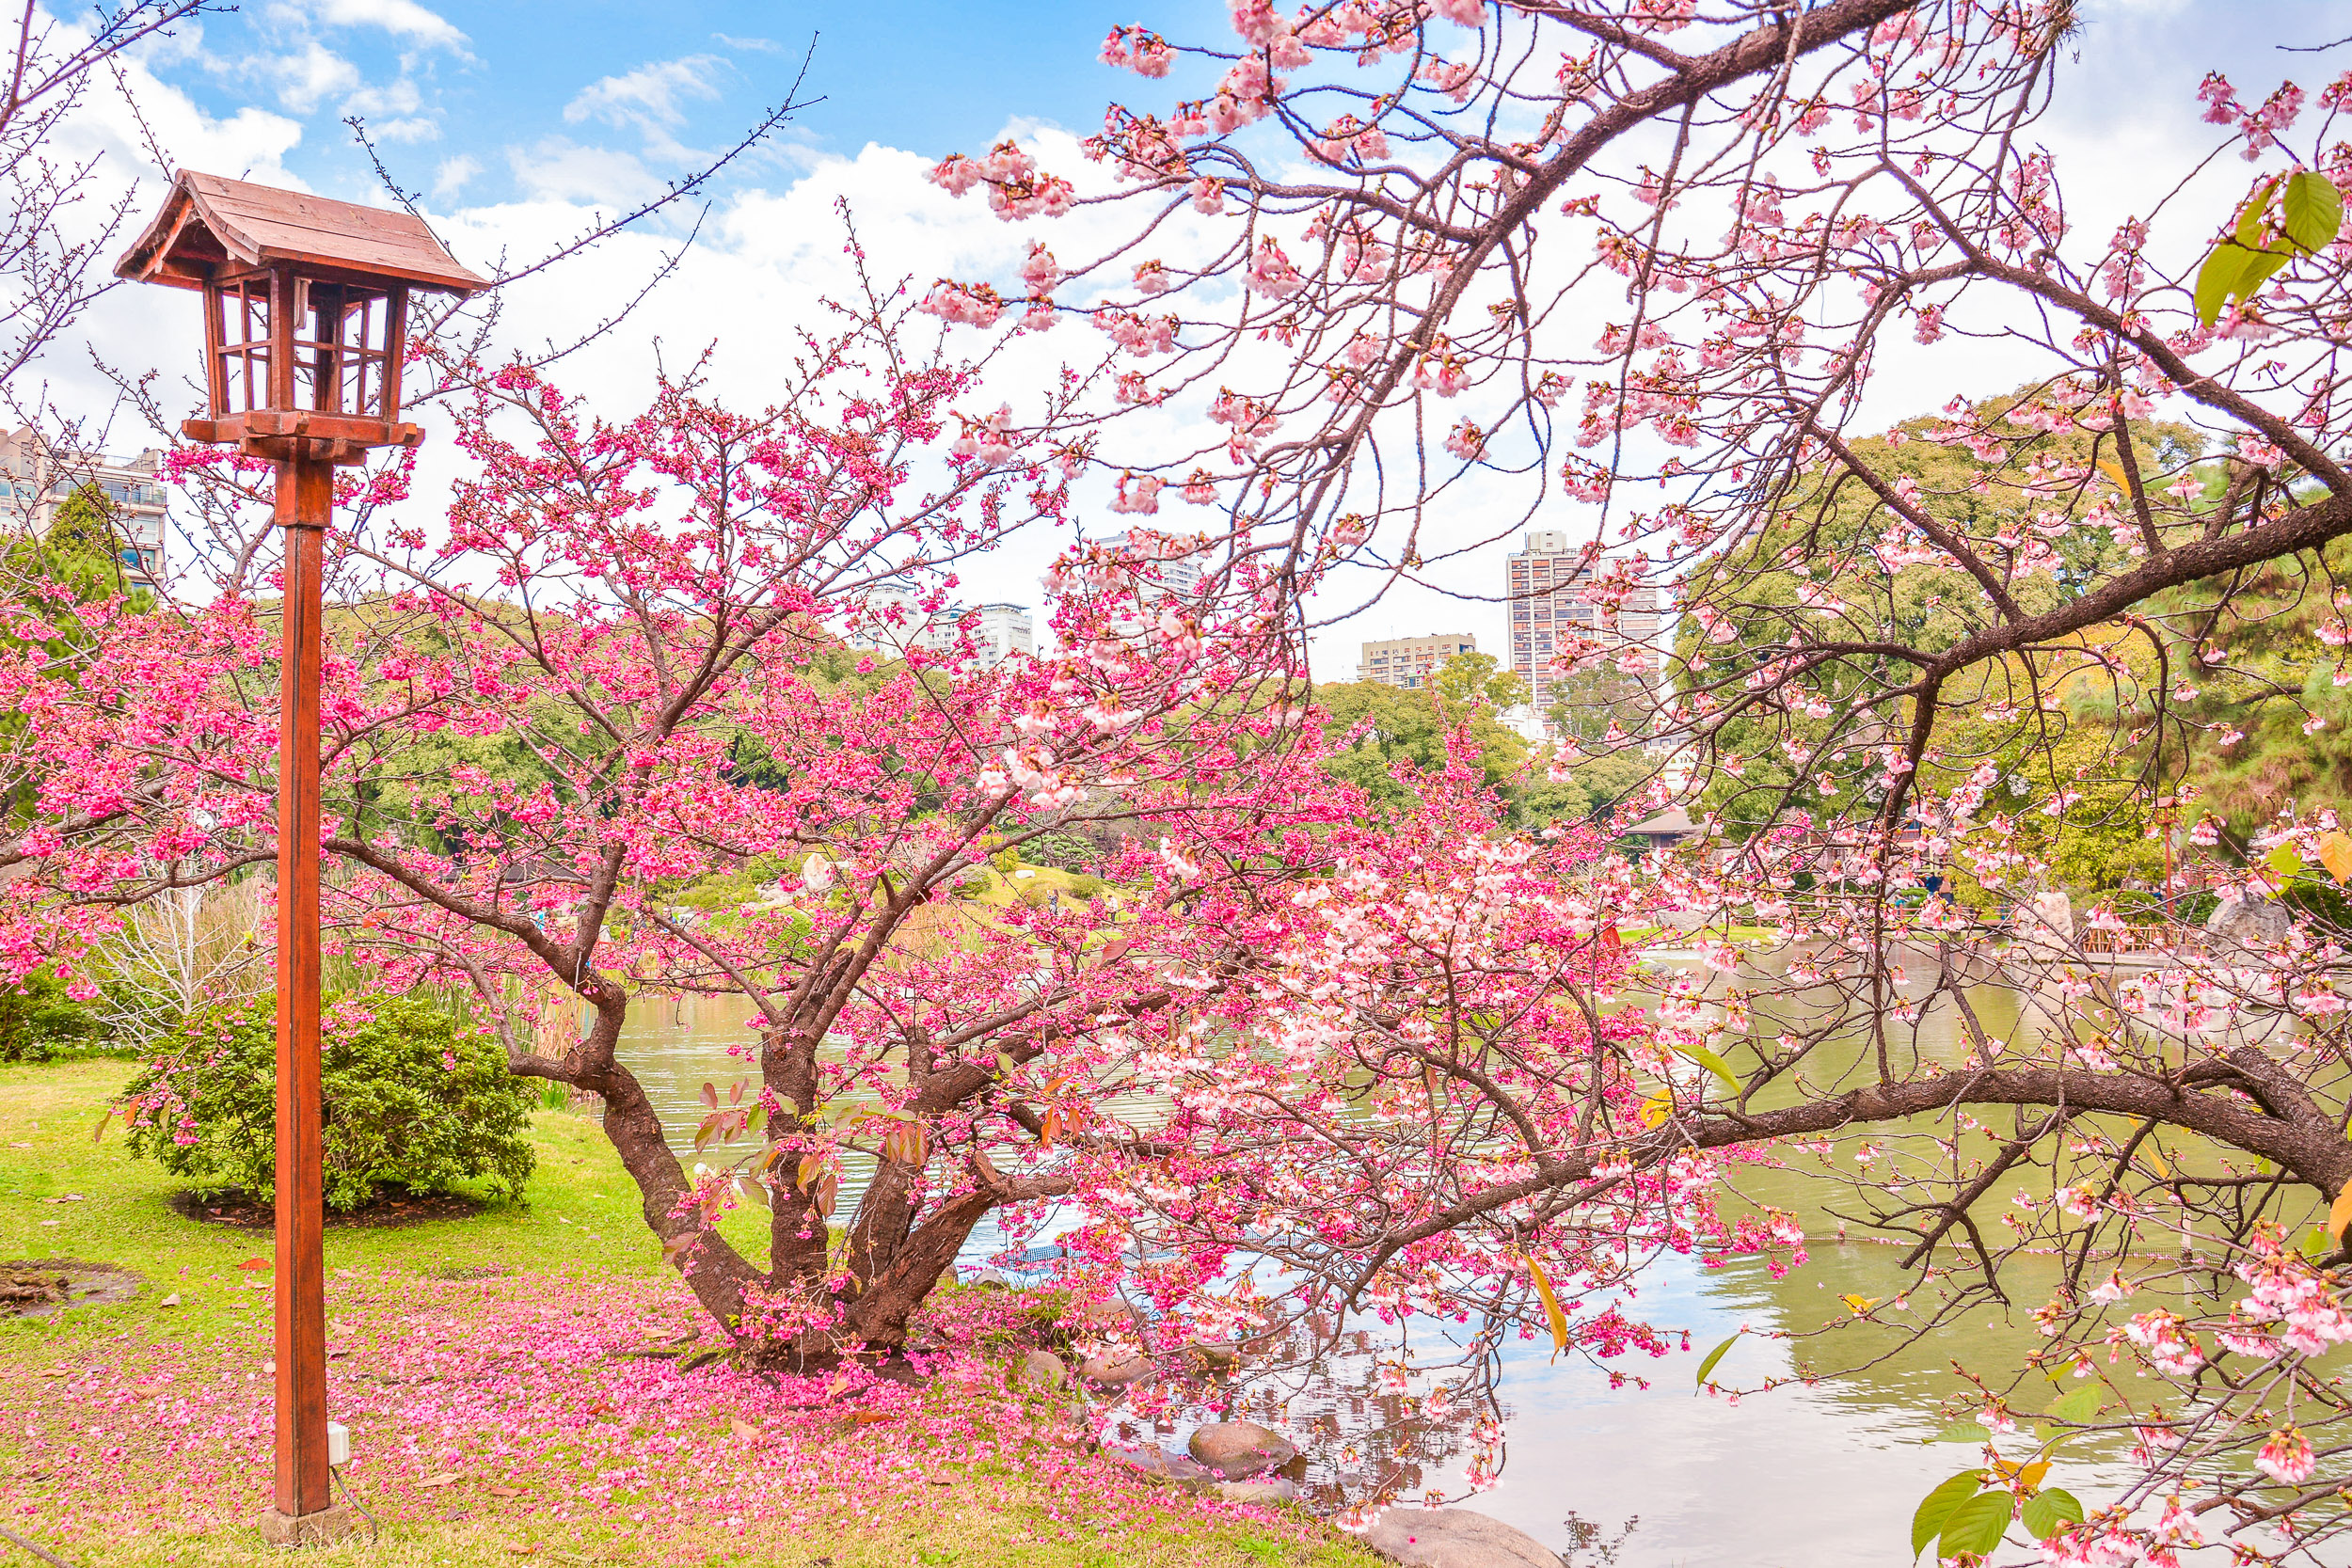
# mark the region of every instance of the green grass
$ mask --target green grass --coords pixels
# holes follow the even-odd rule
[[[272,1255],[270,1235],[189,1222],[165,1206],[174,1180],[122,1152],[119,1121],[92,1139],[105,1105],[133,1073],[131,1064],[103,1060],[0,1068],[0,1258],[72,1257],[118,1262],[145,1275],[149,1289],[129,1302],[0,1324],[0,1489],[9,1528],[51,1544],[78,1568],[208,1568],[272,1560],[242,1520],[215,1518],[167,1530],[138,1520],[142,1500],[125,1497],[119,1533],[89,1519],[89,1490],[108,1485],[108,1473],[45,1474],[34,1465],[17,1412],[36,1415],[47,1375],[64,1367],[118,1364],[135,1376],[142,1345],[169,1349],[183,1382],[262,1376],[254,1360],[268,1333],[267,1273],[237,1267]],[[1149,1508],[1105,1515],[1090,1497],[1048,1495],[1034,1477],[992,1465],[947,1466],[918,1510],[853,1510],[805,1530],[675,1522],[640,1544],[627,1517],[562,1519],[479,1487],[374,1496],[384,1530],[376,1542],[311,1550],[303,1562],[449,1568],[523,1561],[745,1564],[982,1568],[1109,1568],[1136,1563],[1239,1568],[1269,1563],[1359,1568],[1375,1561],[1343,1535],[1299,1516],[1263,1526],[1172,1494]],[[670,1316],[684,1321],[690,1303],[638,1218],[636,1194],[593,1120],[569,1111],[541,1111],[532,1131],[539,1163],[523,1205],[498,1206],[469,1219],[396,1228],[331,1227],[326,1235],[330,1341],[345,1332],[363,1347],[401,1336],[407,1295],[434,1296],[442,1314],[466,1287],[425,1283],[448,1270],[500,1268],[519,1277],[493,1282],[558,1301],[597,1281],[624,1282],[675,1303]],[[81,1498],[84,1525],[54,1529],[43,1503]],[[140,1474],[142,1433],[130,1432],[130,1476]],[[0,1563],[22,1557],[0,1542]],[[256,1508],[266,1477],[251,1477]]]

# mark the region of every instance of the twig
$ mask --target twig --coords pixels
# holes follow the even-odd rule
[[[9,1542],[57,1568],[72,1568],[72,1564],[35,1543],[17,1534],[4,1527],[0,1527],[0,1537]]]

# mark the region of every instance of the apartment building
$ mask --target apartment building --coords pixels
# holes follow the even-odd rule
[[[157,587],[164,577],[167,491],[158,475],[164,452],[151,448],[127,460],[58,449],[28,428],[0,436],[0,521],[14,531],[38,535],[47,532],[60,505],[86,485],[103,496],[112,512],[125,574],[135,585]]]
[[[1190,552],[1197,544],[1199,536],[1179,535],[1159,531],[1136,529],[1128,532],[1105,537],[1101,541],[1104,546],[1132,552],[1146,564],[1140,573],[1142,596],[1148,600],[1167,592],[1188,596],[1197,590],[1204,572],[1201,555]]]
[[[1509,668],[1528,683],[1534,710],[1540,715],[1548,709],[1555,656],[1589,641],[1612,650],[1612,664],[1629,648],[1638,649],[1637,668],[1626,671],[1654,684],[1662,674],[1664,666],[1660,593],[1653,585],[1638,587],[1613,609],[1590,596],[1598,574],[1564,530],[1534,530],[1524,534],[1524,547],[1506,556],[1506,604],[1511,634]]]
[[[1468,634],[1431,634],[1419,637],[1363,641],[1357,679],[1415,690],[1429,684],[1435,673],[1455,656],[1477,651],[1475,638]]]
[[[1035,625],[1032,608],[1009,603],[990,603],[972,609],[951,604],[926,617],[920,607],[921,594],[911,585],[889,582],[866,594],[868,608],[895,620],[895,624],[871,623],[851,634],[851,645],[899,655],[914,647],[940,654],[957,647],[963,620],[972,616],[971,637],[981,662],[992,666],[1015,654],[1029,655],[1035,653]]]

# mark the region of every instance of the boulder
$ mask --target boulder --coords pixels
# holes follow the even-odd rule
[[[1192,1457],[1227,1481],[1238,1480],[1285,1465],[1299,1453],[1297,1448],[1270,1428],[1248,1420],[1203,1425],[1193,1433],[1187,1446]]]
[[[1200,1493],[1221,1484],[1211,1471],[1187,1457],[1168,1454],[1157,1448],[1136,1450],[1116,1450],[1113,1455],[1120,1463],[1149,1477],[1191,1492]]]
[[[1216,1481],[1212,1489],[1215,1496],[1228,1501],[1242,1503],[1269,1504],[1290,1503],[1297,1499],[1296,1484],[1287,1476],[1235,1481],[1230,1480]]]
[[[1482,1513],[1460,1508],[1435,1509],[1395,1508],[1383,1514],[1365,1538],[1370,1548],[1409,1568],[1561,1568],[1562,1558],[1525,1533]]]
[[[2253,897],[2221,901],[2207,919],[2206,929],[2226,941],[2245,946],[2268,947],[2282,945],[2292,938],[2293,921],[2287,911],[2270,900]]]
[[[1122,1301],[1115,1300],[1089,1302],[1073,1302],[1061,1315],[1060,1322],[1073,1331],[1096,1330],[1134,1330],[1135,1317]]]
[[[1023,1385],[1050,1391],[1058,1389],[1066,1384],[1069,1370],[1059,1358],[1042,1350],[1031,1349],[1017,1366],[1016,1376]]]
[[[1122,1386],[1148,1380],[1155,1375],[1156,1369],[1151,1360],[1131,1351],[1113,1350],[1086,1358],[1078,1369],[1080,1377],[1089,1383],[1105,1386]]]
[[[1187,1362],[1196,1372],[1206,1375],[1231,1371],[1239,1362],[1239,1347],[1226,1343],[1196,1343],[1186,1347],[1184,1353]]]

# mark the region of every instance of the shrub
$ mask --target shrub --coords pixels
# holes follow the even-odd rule
[[[388,1185],[419,1194],[446,1191],[461,1180],[485,1178],[511,1198],[519,1196],[534,1160],[524,1132],[536,1088],[507,1073],[502,1051],[479,1030],[462,1029],[448,1012],[426,1002],[397,996],[374,996],[331,1005],[323,1021],[324,1166],[326,1204],[339,1212],[358,1208]],[[246,1008],[216,1011],[190,1025],[175,1056],[155,1061],[127,1088],[122,1104],[133,1155],[152,1157],[208,1194],[234,1186],[266,1198],[275,1187],[275,1003],[265,999]]]
[[[66,982],[37,970],[16,987],[0,986],[0,1062],[49,1060],[103,1050],[104,1030],[93,1010],[71,998]]]

